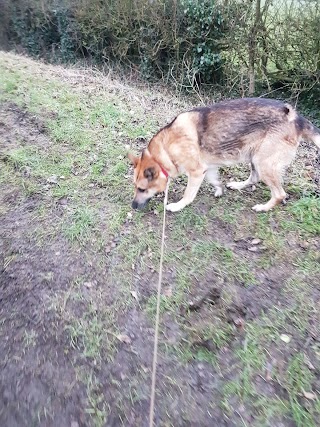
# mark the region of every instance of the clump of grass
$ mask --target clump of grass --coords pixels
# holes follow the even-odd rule
[[[293,220],[288,221],[288,220],[283,223],[282,226],[289,230],[296,230],[302,233],[308,233],[306,234],[316,235],[320,234],[320,198],[315,196],[311,196],[307,197],[303,197],[297,201],[289,204],[287,209],[293,216]]]
[[[96,212],[89,208],[85,207],[76,209],[72,214],[69,224],[64,224],[64,231],[67,238],[72,241],[77,241],[82,244],[86,242],[92,235],[93,230],[95,225],[97,221],[96,216]]]
[[[33,146],[27,146],[25,147],[20,147],[9,151],[5,154],[4,159],[16,169],[19,170],[26,166],[35,168],[39,165],[40,159],[38,148]]]

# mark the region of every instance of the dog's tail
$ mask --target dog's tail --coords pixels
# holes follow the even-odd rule
[[[320,150],[320,129],[315,126],[308,120],[299,114],[297,112],[290,104],[284,104],[284,110],[287,116],[288,121],[294,123],[299,134],[301,139],[314,142]]]
[[[298,116],[297,118],[297,122],[296,122],[301,131],[301,138],[308,141],[311,141],[316,144],[319,149],[320,149],[320,129],[315,126],[309,121],[303,117],[302,116]]]

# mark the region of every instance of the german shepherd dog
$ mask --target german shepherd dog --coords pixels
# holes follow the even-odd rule
[[[320,130],[314,126],[306,119],[297,113],[291,105],[275,100],[259,98],[244,98],[220,102],[208,107],[201,107],[180,114],[169,124],[160,130],[151,140],[148,146],[139,157],[129,154],[129,158],[134,166],[135,195],[132,204],[133,209],[143,208],[154,195],[165,190],[168,177],[175,177],[184,172],[189,178],[183,198],[176,203],[171,203],[166,206],[168,211],[177,212],[194,200],[204,178],[208,180],[215,188],[215,197],[223,195],[223,186],[219,179],[219,167],[233,165],[239,163],[250,163],[251,173],[247,180],[240,182],[231,181],[226,186],[232,189],[240,190],[261,180],[271,189],[271,198],[266,204],[256,204],[252,209],[258,212],[268,211],[285,199],[286,194],[282,186],[283,173],[294,157],[300,141],[304,139],[314,142],[320,149]]]

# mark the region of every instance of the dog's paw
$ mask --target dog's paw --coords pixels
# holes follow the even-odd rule
[[[226,186],[231,189],[236,190],[240,190],[244,188],[243,183],[241,182],[232,181],[228,183],[227,182]]]
[[[215,197],[221,197],[223,194],[223,188],[219,187],[217,188],[216,189],[216,190],[214,194]]]
[[[258,204],[254,206],[253,205],[252,210],[253,210],[257,212],[265,212],[269,210],[267,206],[263,204]]]
[[[180,202],[176,203],[171,203],[166,206],[166,210],[171,212],[175,212],[180,211],[183,207],[184,206],[180,206],[182,205],[178,203]]]

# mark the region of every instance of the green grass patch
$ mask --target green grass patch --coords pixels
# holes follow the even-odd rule
[[[289,204],[287,208],[288,212],[292,214],[293,218],[290,220],[286,220],[281,224],[285,229],[290,230],[297,231],[302,234],[313,235],[320,235],[320,198],[315,196],[310,196],[308,197],[303,197],[300,199]]]
[[[95,225],[97,221],[97,216],[95,211],[92,208],[84,207],[82,208],[77,208],[72,214],[69,223],[64,224],[64,232],[67,238],[72,241],[77,241],[83,245],[92,235],[93,230]]]

